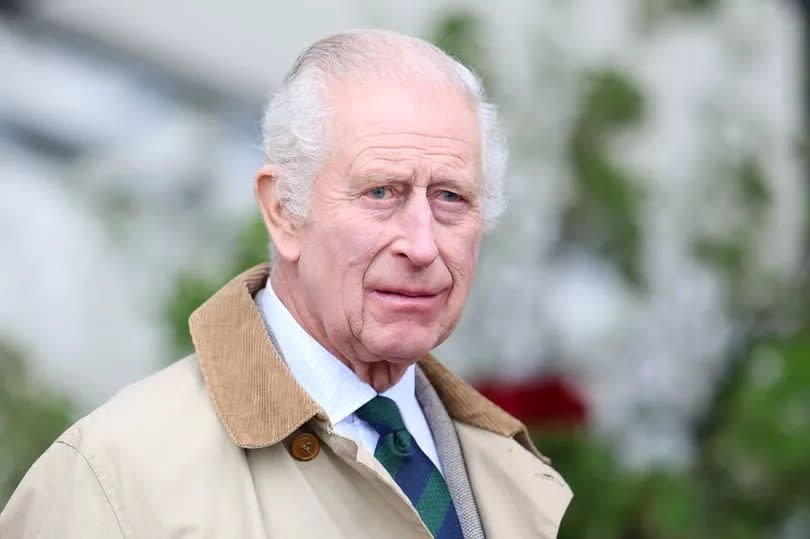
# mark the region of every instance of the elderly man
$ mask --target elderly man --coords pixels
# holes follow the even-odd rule
[[[493,111],[473,73],[425,41],[388,32],[360,31],[330,36],[303,52],[268,105],[264,125],[266,163],[255,176],[255,193],[273,244],[273,265],[250,269],[226,285],[191,316],[190,327],[196,354],[126,389],[65,432],[32,467],[0,517],[0,537],[77,537],[401,538],[554,537],[571,494],[566,484],[534,448],[523,425],[463,383],[428,354],[451,333],[460,316],[473,278],[482,230],[499,214],[505,154]]]

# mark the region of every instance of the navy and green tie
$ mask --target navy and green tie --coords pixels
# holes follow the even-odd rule
[[[406,428],[399,410],[395,402],[389,398],[378,395],[355,412],[358,417],[365,421],[378,432],[380,437],[375,450],[375,456],[391,475],[416,509],[429,531],[438,539],[463,538],[460,523],[447,486],[440,472],[432,462],[422,451]]]

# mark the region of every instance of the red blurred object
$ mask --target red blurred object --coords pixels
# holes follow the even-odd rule
[[[511,382],[488,380],[475,384],[476,389],[489,399],[509,413],[519,419],[529,427],[581,427],[587,422],[587,408],[578,391],[565,379],[556,375],[546,375]]]

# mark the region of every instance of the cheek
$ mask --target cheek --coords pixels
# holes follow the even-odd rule
[[[372,251],[378,237],[379,233],[343,208],[330,208],[334,211],[321,210],[324,217],[312,223],[304,242],[303,248],[310,257],[310,263],[320,275],[331,275],[326,286],[333,287],[344,282],[347,278],[347,271],[362,265]],[[332,293],[337,289],[332,288]]]
[[[350,223],[332,227],[324,239],[327,255],[322,258],[323,272],[332,274],[330,289],[326,291],[335,299],[340,298],[341,305],[337,307],[351,320],[359,316],[359,311],[362,307],[365,275],[380,251],[384,231],[379,224],[368,223],[355,220]]]
[[[339,214],[322,225],[324,232],[323,241],[329,253],[328,263],[354,267],[367,264],[379,248],[380,240],[384,233],[384,227],[379,223],[372,222],[362,214],[358,215],[356,209],[347,208],[346,215]]]
[[[445,251],[444,257],[445,263],[453,278],[453,289],[452,300],[454,303],[461,302],[463,303],[471,286],[477,264],[477,260],[479,247],[479,242],[476,235],[472,238],[455,238],[455,241],[448,243],[448,247]]]

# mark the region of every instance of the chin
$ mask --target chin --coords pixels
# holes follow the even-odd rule
[[[371,342],[365,344],[366,348],[375,355],[385,360],[395,363],[409,364],[414,363],[427,354],[437,345],[437,338],[430,336],[420,336],[395,334],[384,338],[379,338],[375,339]]]

